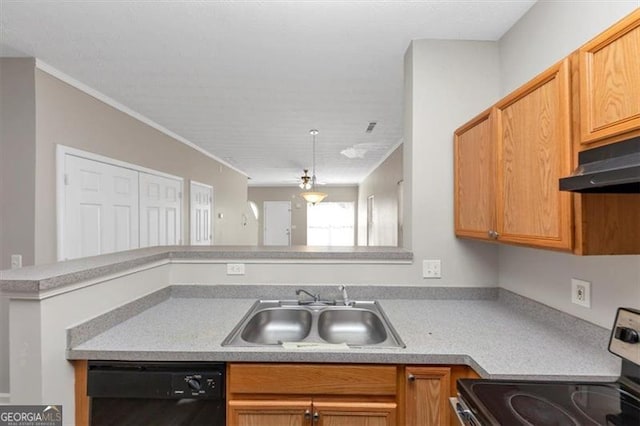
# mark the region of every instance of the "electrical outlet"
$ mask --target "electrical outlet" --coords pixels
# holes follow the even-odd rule
[[[572,295],[572,303],[585,307],[590,308],[591,306],[591,282],[573,278],[571,281]]]
[[[230,264],[232,263],[228,264],[227,265],[227,275],[244,275],[245,273],[245,264],[241,263],[236,263]]]
[[[11,269],[17,269],[22,267],[22,256],[18,254],[14,254],[12,255],[11,256]]]
[[[428,279],[434,278],[438,279],[441,278],[441,260],[437,259],[435,260],[423,260],[423,278],[430,278]]]

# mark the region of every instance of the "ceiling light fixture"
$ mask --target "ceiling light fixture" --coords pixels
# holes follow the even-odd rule
[[[300,194],[309,204],[315,205],[321,202],[328,194],[322,192],[316,191],[316,170],[315,166],[316,160],[316,137],[319,131],[315,129],[313,129],[308,132],[312,135],[313,141],[313,157],[311,182],[311,186],[308,191],[304,192]]]
[[[304,169],[304,175],[300,177],[302,181],[299,185],[300,188],[306,190],[310,190],[311,188],[311,176],[308,175],[308,169]]]

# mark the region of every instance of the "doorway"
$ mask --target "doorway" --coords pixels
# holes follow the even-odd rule
[[[265,201],[263,204],[263,218],[264,238],[263,236],[264,245],[289,246],[291,242],[291,201]]]

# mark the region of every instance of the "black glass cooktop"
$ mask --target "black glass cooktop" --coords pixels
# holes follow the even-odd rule
[[[524,425],[547,426],[619,425],[640,426],[640,399],[632,394],[621,383],[584,383],[517,381],[471,380],[463,379],[458,381],[458,390],[463,400],[467,402],[483,425]]]

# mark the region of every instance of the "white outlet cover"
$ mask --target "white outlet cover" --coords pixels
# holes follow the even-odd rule
[[[14,254],[12,255],[11,256],[11,269],[15,269],[22,268],[22,256],[18,254]]]
[[[572,303],[588,308],[592,307],[591,306],[591,282],[579,279],[571,278],[571,297]]]
[[[431,260],[423,260],[423,278],[430,279],[437,279],[441,278],[441,260],[437,259]]]
[[[244,275],[245,273],[245,264],[241,263],[229,263],[231,264],[227,264],[227,275]]]

